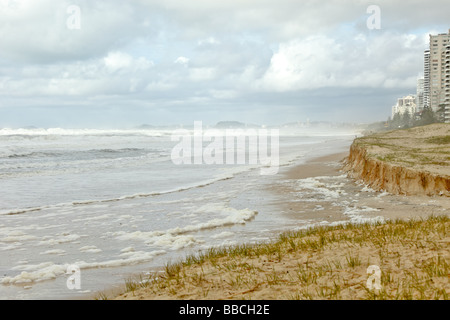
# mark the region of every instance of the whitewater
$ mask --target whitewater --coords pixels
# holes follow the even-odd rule
[[[171,139],[172,129],[134,129],[126,130],[70,129],[49,129],[0,129],[0,299],[69,299],[80,297],[123,284],[130,275],[160,268],[168,263],[213,246],[225,246],[239,243],[265,241],[290,228],[315,224],[314,214],[306,221],[283,215],[275,205],[279,196],[270,192],[270,185],[279,180],[283,170],[318,156],[347,151],[355,135],[355,130],[313,130],[304,128],[280,132],[280,174],[269,176],[260,175],[260,165],[173,165],[171,153],[176,143]],[[68,268],[75,265],[81,269],[81,288],[73,290],[67,286]],[[336,181],[330,181],[328,189],[323,184],[314,189],[335,198]],[[311,179],[302,182],[305,189],[315,187]]]

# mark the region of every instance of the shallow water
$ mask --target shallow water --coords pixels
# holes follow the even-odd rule
[[[0,191],[0,299],[66,299],[97,292],[123,283],[128,275],[163,266],[169,261],[176,261],[187,255],[209,247],[268,240],[284,230],[323,222],[319,208],[304,211],[309,213],[301,217],[284,214],[279,206],[280,196],[269,191],[269,186],[279,183],[283,170],[318,156],[347,151],[354,135],[346,133],[334,136],[319,134],[300,134],[281,136],[280,141],[280,174],[262,176],[258,165],[187,165],[175,166],[170,159],[170,152],[174,145],[168,132],[82,131],[29,132],[21,131],[0,133]],[[341,182],[335,177],[319,188],[314,180],[303,180],[299,189],[309,189],[326,197],[334,198]],[[67,284],[70,276],[67,272],[71,265],[79,268],[80,287],[71,290]],[[312,195],[298,194],[300,198],[306,199]]]

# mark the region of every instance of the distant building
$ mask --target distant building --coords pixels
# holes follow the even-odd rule
[[[430,50],[425,50],[424,55],[424,107],[430,107]]]
[[[396,105],[392,107],[392,118],[394,118],[395,114],[399,114],[402,115],[406,113],[404,112],[408,112],[413,117],[417,110],[416,101],[416,96],[414,95],[409,95],[398,99]]]
[[[445,63],[445,78],[444,82],[445,90],[444,111],[444,122],[449,123],[450,123],[450,42],[446,47],[445,51],[443,54],[444,59]],[[449,33],[450,35],[450,31],[449,29]]]
[[[424,106],[429,106],[433,111],[437,112],[441,107],[445,107],[443,114],[445,122],[450,122],[450,29],[448,33],[433,35],[430,34],[429,50],[426,50],[424,56]]]
[[[424,77],[417,79],[416,101],[416,111],[419,112],[423,111],[424,107]]]

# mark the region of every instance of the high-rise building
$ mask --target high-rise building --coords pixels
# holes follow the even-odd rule
[[[424,56],[424,105],[431,107],[432,110],[436,112],[444,108],[444,112],[442,114],[446,122],[450,122],[450,28],[448,33],[434,35],[430,35],[429,50],[426,50]]]
[[[416,104],[417,112],[419,112],[423,111],[424,107],[424,79],[423,77],[417,79],[416,101]]]
[[[424,107],[430,107],[430,50],[425,50],[424,55]]]
[[[444,105],[445,103],[444,110],[444,122],[449,123],[450,123],[450,42],[446,47],[444,55],[445,65],[445,98]],[[450,29],[449,32],[450,34]]]

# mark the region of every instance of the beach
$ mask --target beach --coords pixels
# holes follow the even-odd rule
[[[363,183],[348,176],[344,169],[348,151],[316,158],[287,170],[270,188],[273,193],[284,196],[278,203],[279,211],[303,221],[313,212],[318,222],[305,228],[297,227],[268,242],[224,248],[218,248],[180,262],[169,264],[158,272],[127,282],[127,291],[114,298],[119,299],[334,299],[448,299],[450,288],[448,281],[450,237],[448,233],[450,204],[448,197],[419,195],[415,196],[396,195],[383,191],[375,191]],[[377,291],[367,288],[368,270],[371,266],[380,270],[381,289]]]
[[[292,301],[270,304],[270,300],[448,300],[450,292],[450,31],[448,16],[450,1],[378,1],[226,1],[55,1],[0,0],[0,300],[157,300],[157,310],[178,311],[180,316],[249,315],[257,311],[241,312],[236,301],[214,310],[191,300],[269,300],[272,317],[290,303],[295,309],[282,319],[305,311]]]
[[[335,203],[329,201],[325,201],[321,204],[317,204],[313,200],[309,208],[314,210],[330,212],[335,215],[340,211],[351,217],[351,211],[356,212],[359,207],[365,215],[359,220],[355,218],[352,222],[364,221],[364,217],[368,219],[380,217],[382,219],[394,219],[423,218],[433,215],[438,215],[446,213],[450,210],[450,200],[445,197],[430,197],[422,195],[416,195],[412,197],[391,194],[383,190],[377,191],[369,187],[362,181],[346,176],[347,172],[344,163],[350,153],[346,152],[318,158],[303,165],[300,165],[286,172],[286,179],[294,181],[298,179],[317,182],[319,186],[321,181],[333,180],[341,181],[336,190],[344,196],[349,195],[347,202],[352,203],[349,208],[344,208],[344,210],[337,210]],[[286,203],[290,211],[296,212],[307,211],[308,206],[304,202],[298,201],[293,197],[293,201]],[[284,186],[276,190],[276,192],[287,192],[293,193],[297,192],[288,186]]]
[[[443,233],[419,235],[427,240],[419,243],[425,251],[411,252],[394,241],[392,249],[372,243],[365,246],[346,241],[332,245],[334,240],[317,243],[317,234],[310,238],[297,238],[309,229],[323,234],[325,228],[337,228],[328,239],[353,239],[347,232],[367,232],[357,226],[389,226],[389,221],[415,219],[446,215],[450,208],[448,197],[419,195],[412,197],[373,189],[364,182],[349,176],[345,166],[355,133],[334,134],[325,132],[287,135],[280,138],[280,171],[274,175],[261,175],[258,167],[240,166],[174,166],[167,157],[172,146],[168,133],[151,131],[137,132],[36,132],[8,135],[3,140],[5,156],[1,164],[4,171],[0,181],[4,190],[15,190],[10,199],[21,197],[22,207],[13,208],[14,201],[2,203],[0,219],[0,249],[2,253],[2,273],[0,291],[2,299],[282,299],[307,298],[311,292],[329,292],[334,280],[324,273],[326,263],[340,267],[341,282],[336,282],[340,289],[349,286],[338,296],[359,299],[367,297],[362,281],[367,278],[367,264],[383,266],[382,257],[392,255],[410,257],[399,265],[419,265],[418,257],[448,260],[448,253],[442,247],[448,246],[448,234]],[[298,279],[283,277],[304,272],[297,268],[299,261],[318,266],[316,272],[324,276],[322,288],[315,287],[303,294],[298,291]],[[171,287],[154,279],[181,281],[180,273],[196,278],[197,283],[183,287]],[[81,285],[73,290],[67,283],[71,266],[79,268]],[[441,230],[449,222],[438,220],[428,225]],[[251,270],[255,278],[243,280],[239,277]],[[358,266],[357,270],[341,270],[350,263]],[[30,150],[28,140],[33,140],[39,151]],[[264,248],[254,256],[247,248]],[[152,291],[152,283],[168,289]],[[427,298],[432,293],[442,291],[425,288]],[[230,287],[216,286],[217,282],[229,282]],[[282,286],[287,281],[292,284],[293,291]],[[238,265],[247,266],[248,270],[238,269],[229,274]],[[232,260],[223,255],[229,251],[234,252]],[[324,294],[312,298],[339,298]],[[207,276],[214,277],[204,283],[197,282]],[[277,290],[272,290],[276,279],[280,279]],[[348,225],[355,225],[351,230],[339,229]],[[416,246],[416,238],[407,242]],[[57,189],[71,191],[50,193]],[[306,254],[298,248],[312,250]],[[433,279],[434,283],[441,283],[441,279]],[[402,274],[401,269],[390,272]],[[239,254],[244,260],[237,262]]]

